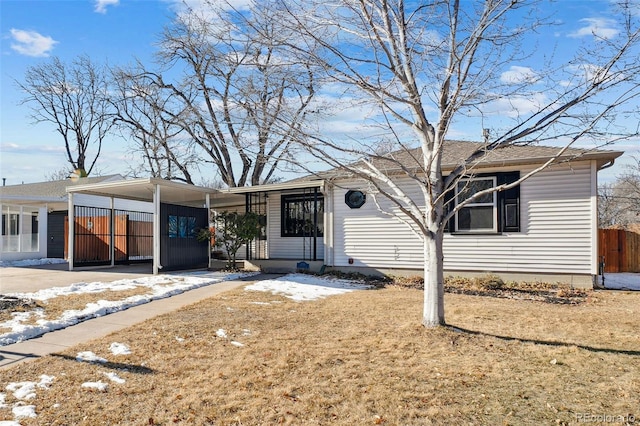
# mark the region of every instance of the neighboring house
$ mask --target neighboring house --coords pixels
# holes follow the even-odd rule
[[[623,153],[614,151],[569,149],[560,162],[536,174],[513,189],[495,194],[461,209],[448,223],[444,241],[444,275],[473,275],[495,273],[506,279],[557,282],[586,287],[592,286],[598,273],[597,220],[597,172],[610,165]],[[258,249],[249,246],[246,253],[247,264],[268,271],[292,270],[300,266],[318,269],[327,267],[371,274],[421,275],[423,268],[423,247],[419,238],[405,223],[380,211],[366,183],[337,173],[327,172],[321,177],[263,186],[229,189],[228,193],[246,196],[246,209],[265,215],[266,233]],[[489,153],[479,164],[472,179],[475,187],[480,189],[514,181],[542,164],[558,152],[558,148],[534,146],[515,146]],[[468,142],[447,142],[443,156],[444,175],[482,144]],[[388,175],[397,176],[396,182],[420,199],[419,188],[396,170],[387,168]],[[421,156],[405,152],[397,154],[405,167],[419,169],[415,159]],[[381,196],[377,200],[383,209],[393,211],[392,205]]]
[[[0,240],[0,261],[9,261],[46,258],[66,258],[65,231],[68,203],[67,188],[81,185],[120,181],[124,180],[123,176],[117,175],[72,179],[4,186],[0,187],[0,208],[2,212],[2,236]],[[76,205],[92,208],[110,208],[109,200],[102,197],[82,194],[76,198]],[[147,203],[118,200],[115,208],[148,212],[152,211]]]

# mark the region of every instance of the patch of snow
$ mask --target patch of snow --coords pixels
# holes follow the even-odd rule
[[[245,345],[243,343],[235,341],[231,341],[230,343],[235,346],[238,347],[244,347]]]
[[[185,340],[184,338],[176,336],[176,338],[175,336],[176,341],[180,342],[184,342]]]
[[[107,359],[98,356],[94,353],[90,351],[82,351],[84,352],[79,352],[76,357],[76,361],[82,362],[99,363],[108,363]]]
[[[126,382],[126,380],[118,376],[117,373],[113,372],[104,372],[105,375],[112,381],[116,383],[122,384]]]
[[[230,274],[220,272],[198,271],[192,272],[160,275],[106,282],[77,283],[63,287],[53,287],[30,293],[13,293],[8,295],[15,297],[33,300],[45,301],[52,298],[74,294],[91,293],[98,293],[106,290],[117,291],[128,290],[138,287],[145,287],[149,289],[148,294],[131,296],[122,300],[112,301],[100,300],[96,302],[87,304],[84,309],[65,311],[59,318],[52,320],[39,319],[35,325],[24,323],[31,314],[27,312],[13,318],[0,324],[0,328],[6,328],[12,331],[0,335],[0,346],[11,344],[40,336],[49,332],[65,328],[91,318],[99,317],[147,303],[153,300],[170,297],[193,289],[225,281],[253,275],[257,273],[234,273]]]
[[[14,397],[20,400],[28,400],[36,397],[36,388],[45,389],[49,388],[55,378],[54,376],[42,375],[41,374],[39,382],[30,381],[14,382],[9,383],[6,387],[7,390],[13,393]],[[5,394],[0,394],[0,407],[5,407]]]
[[[126,345],[121,343],[113,342],[110,346],[110,350],[113,355],[127,355],[131,354],[131,352],[130,348]]]
[[[35,409],[36,409],[35,405],[26,405],[22,406],[21,405],[12,407],[12,411],[14,418],[18,419],[23,418],[36,418],[37,416]]]
[[[18,422],[14,421],[0,421],[0,426],[20,426],[22,425]]]
[[[225,330],[223,329],[218,329],[216,332],[217,337],[223,338],[227,338],[227,334]]]
[[[81,385],[82,388],[85,388],[95,390],[102,392],[106,392],[108,389],[108,384],[101,381],[97,381],[99,382],[86,382]]]
[[[244,290],[255,291],[267,291],[275,294],[279,294],[296,301],[308,301],[315,300],[329,296],[341,294],[352,291],[370,289],[371,286],[355,283],[351,281],[321,277],[311,275],[299,274],[290,274],[277,279],[260,281],[253,284],[246,286]]]
[[[7,390],[12,392],[15,398],[22,400],[28,400],[36,397],[35,389],[36,391],[36,382],[28,381],[23,382],[13,382],[9,383],[6,387]]]
[[[51,376],[45,375],[44,374],[40,376],[40,381],[37,385],[39,388],[48,389],[51,384],[52,384],[54,379],[55,379],[55,376]]]

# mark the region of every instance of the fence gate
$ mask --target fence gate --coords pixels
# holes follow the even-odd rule
[[[599,229],[599,257],[604,263],[604,272],[608,273],[631,272],[640,272],[640,234],[616,229]]]
[[[129,263],[149,261],[153,259],[153,213],[115,210],[115,230],[114,234],[115,238],[115,263]]]
[[[74,234],[74,266],[110,265],[113,253],[114,263],[121,264],[153,260],[153,213],[116,210],[106,208],[79,206],[74,206],[75,223]],[[65,248],[68,248],[68,218],[65,218]]]

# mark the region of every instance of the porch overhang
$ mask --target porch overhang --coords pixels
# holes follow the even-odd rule
[[[213,197],[217,190],[210,188],[196,186],[184,183],[180,183],[157,178],[141,178],[137,179],[72,186],[67,188],[67,193],[78,193],[149,202],[154,201],[154,194],[157,188],[160,188],[160,197],[158,201],[164,203],[175,204],[193,207],[205,207],[207,196]]]

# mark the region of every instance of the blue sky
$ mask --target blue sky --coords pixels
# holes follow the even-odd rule
[[[181,1],[167,0],[63,0],[0,0],[0,178],[7,178],[7,185],[46,180],[46,176],[66,166],[63,141],[50,124],[31,124],[28,107],[19,105],[22,96],[13,80],[21,80],[26,69],[56,56],[68,62],[85,53],[95,62],[107,62],[111,65],[124,65],[138,58],[145,63],[151,63],[156,42],[164,26],[168,24],[180,6]],[[605,36],[613,36],[619,30],[610,18],[610,1],[564,0],[555,5],[554,19],[558,24],[543,34],[545,39],[557,42],[560,49],[567,48],[587,37],[592,37],[594,31]],[[114,137],[109,139],[103,149],[97,168],[102,174],[126,173],[129,166],[126,140]],[[450,134],[461,139],[479,140],[477,129],[464,123],[457,123]],[[611,148],[640,156],[640,142],[634,139]],[[504,70],[503,78],[516,78],[529,72],[529,68],[515,64]],[[628,160],[622,160],[614,167],[602,173],[601,180],[612,179]]]

